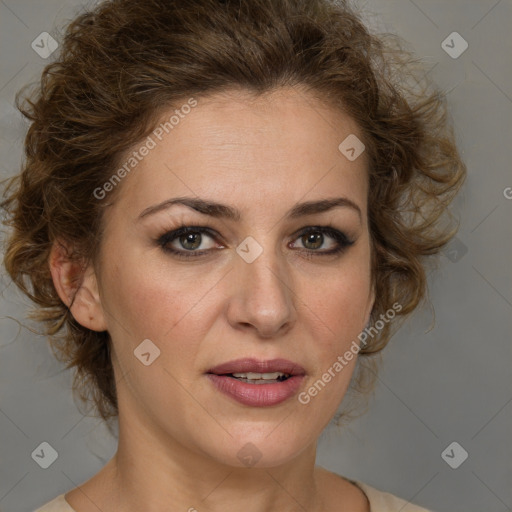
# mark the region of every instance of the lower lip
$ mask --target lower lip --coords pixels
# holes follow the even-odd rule
[[[260,407],[276,405],[285,401],[295,395],[300,387],[304,376],[300,375],[293,376],[284,381],[266,384],[252,384],[246,383],[225,375],[206,374],[218,390],[245,405]]]

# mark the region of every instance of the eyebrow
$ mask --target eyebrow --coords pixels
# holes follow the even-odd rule
[[[176,204],[184,205],[202,214],[217,218],[222,218],[235,221],[241,220],[241,212],[235,208],[231,206],[199,198],[187,197],[177,197],[149,207],[143,210],[139,216],[138,220],[166,209]],[[344,197],[305,202],[297,204],[287,212],[286,217],[290,219],[296,219],[304,216],[317,214],[325,212],[337,207],[347,207],[354,210],[358,213],[360,221],[362,221],[362,214],[361,210],[357,204],[349,199]]]

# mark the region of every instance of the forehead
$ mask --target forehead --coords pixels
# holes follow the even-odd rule
[[[279,90],[256,97],[247,92],[231,91],[195,99],[198,103],[192,108],[182,108],[178,105],[162,112],[156,128],[146,141],[150,148],[123,180],[118,201],[139,212],[151,205],[181,195],[205,197],[239,206],[241,210],[253,203],[267,210],[282,205],[286,207],[300,200],[304,201],[333,196],[345,195],[358,202],[364,211],[366,205],[367,161],[365,152],[351,162],[339,148],[340,144],[349,137],[363,138],[361,131],[353,119],[341,111],[324,104],[306,92],[290,88]]]

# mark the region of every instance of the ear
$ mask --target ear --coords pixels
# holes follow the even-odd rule
[[[61,240],[55,240],[49,258],[49,266],[55,288],[62,301],[69,307],[73,316],[78,323],[87,328],[99,332],[107,330],[104,313],[98,291],[97,279],[92,265],[85,266],[83,262],[74,260],[70,257],[71,252],[70,246]]]

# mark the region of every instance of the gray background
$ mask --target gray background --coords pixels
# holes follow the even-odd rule
[[[428,306],[416,312],[392,340],[384,352],[377,387],[368,412],[344,428],[329,427],[319,440],[318,464],[439,512],[503,512],[512,510],[512,420],[511,340],[512,292],[510,264],[512,252],[511,219],[512,202],[503,192],[512,185],[510,166],[512,92],[510,27],[512,18],[512,1],[373,0],[359,3],[370,25],[402,36],[432,70],[431,76],[448,94],[450,109],[462,153],[468,167],[468,180],[453,209],[462,222],[457,239],[440,259],[440,269],[429,275],[430,295],[435,312],[435,326]],[[99,420],[80,415],[71,397],[71,373],[54,360],[44,339],[19,326],[11,317],[30,325],[25,318],[27,302],[1,270],[0,303],[0,506],[1,512],[27,512],[92,477],[116,451],[116,442]],[[58,38],[61,24],[75,15],[86,2],[75,0],[0,0],[0,150],[0,177],[18,172],[25,126],[13,106],[14,94],[22,85],[37,80],[46,62],[30,46],[43,30]],[[47,469],[41,469],[30,455],[45,440],[58,451],[58,459]],[[455,30],[470,44],[461,56],[453,60],[440,45]],[[468,452],[468,459],[453,470],[440,455],[454,440]],[[454,449],[454,461],[460,456],[460,448]]]

